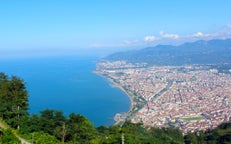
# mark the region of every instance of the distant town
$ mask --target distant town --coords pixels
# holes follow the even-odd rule
[[[128,113],[117,114],[114,119],[118,122],[122,122],[126,119],[130,119],[133,123],[141,122],[148,126],[163,127],[175,127],[181,129],[185,133],[198,131],[216,128],[221,123],[231,121],[231,69],[224,73],[221,72],[212,65],[195,65],[173,66],[149,66],[145,63],[128,63],[125,61],[105,61],[98,62],[96,72],[97,73],[104,76],[114,83],[117,86],[127,93],[131,100],[131,107]]]

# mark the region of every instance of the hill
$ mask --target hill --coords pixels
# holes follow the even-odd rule
[[[118,60],[124,60],[128,62],[134,63],[145,62],[149,64],[150,65],[175,65],[198,64],[216,64],[231,63],[231,56],[230,58],[231,50],[231,39],[221,40],[216,39],[216,40],[205,41],[203,40],[198,41],[190,43],[185,43],[181,45],[177,46],[165,45],[159,45],[154,47],[150,47],[139,50],[134,51],[120,52],[112,54],[106,57],[105,60],[115,61]]]

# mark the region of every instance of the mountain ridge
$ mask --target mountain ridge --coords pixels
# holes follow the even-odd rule
[[[124,60],[128,62],[134,63],[145,62],[149,64],[150,65],[176,65],[199,64],[212,64],[231,63],[231,39],[227,39],[223,40],[219,39],[214,39],[207,41],[203,40],[199,40],[194,42],[189,42],[182,44],[178,46],[166,45],[158,45],[154,47],[149,47],[139,50],[130,51],[124,52],[120,52],[112,54],[106,57],[105,56],[105,60],[113,61],[120,60]]]

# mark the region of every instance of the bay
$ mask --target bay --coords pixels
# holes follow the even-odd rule
[[[75,57],[48,57],[38,58],[16,59],[0,60],[0,72],[3,72],[9,75],[15,75],[23,79],[26,83],[27,89],[29,93],[29,100],[30,108],[29,112],[33,114],[38,114],[40,110],[49,109],[62,110],[66,116],[67,115],[73,112],[86,116],[95,126],[106,125],[108,126],[113,124],[114,122],[113,118],[116,113],[123,112],[128,112],[130,104],[129,99],[126,94],[116,87],[111,87],[109,81],[102,77],[97,75],[92,72],[95,68],[97,58],[89,57]]]

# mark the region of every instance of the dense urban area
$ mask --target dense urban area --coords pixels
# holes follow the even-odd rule
[[[219,71],[214,65],[196,65],[174,66],[149,66],[145,63],[129,63],[125,61],[102,61],[98,63],[96,71],[98,74],[103,75],[128,94],[131,100],[131,108],[128,113],[116,114],[115,119],[118,123],[126,119],[130,119],[131,121],[136,123],[141,122],[148,126],[163,127],[173,126],[179,128],[185,133],[199,131],[204,131],[208,129],[213,129],[223,122],[231,122],[231,69],[224,73]]]

